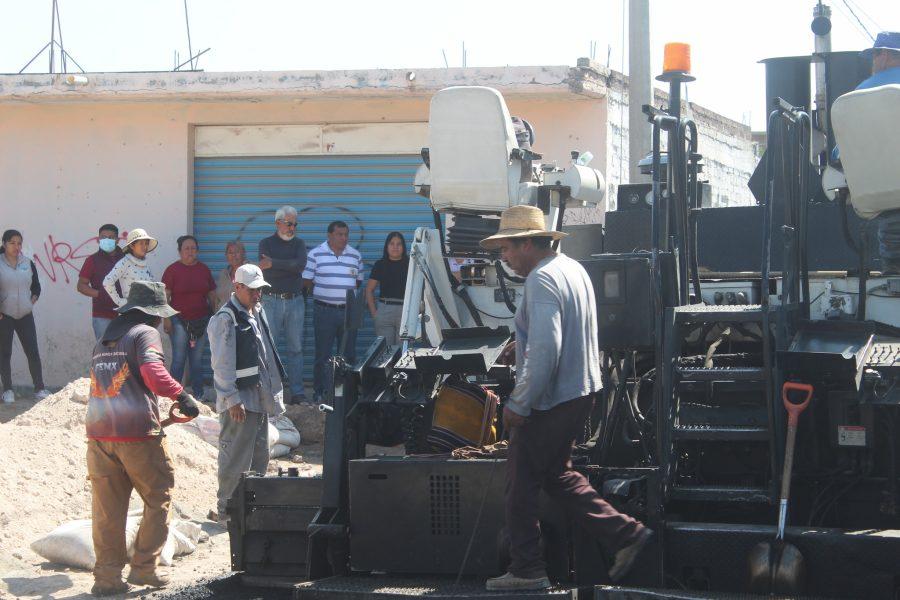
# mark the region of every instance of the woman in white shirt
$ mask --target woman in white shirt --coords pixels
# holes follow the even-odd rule
[[[155,281],[155,278],[145,260],[147,254],[155,249],[158,244],[157,240],[149,235],[145,230],[137,228],[129,232],[124,250],[125,256],[119,260],[103,281],[104,288],[116,304],[121,307],[126,303],[131,284],[135,281]],[[121,290],[121,296],[116,288],[117,281]]]

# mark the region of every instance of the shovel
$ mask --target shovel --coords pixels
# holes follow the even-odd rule
[[[797,547],[784,541],[784,535],[796,437],[799,416],[808,406],[813,393],[813,385],[793,382],[785,382],[782,391],[782,399],[788,414],[788,423],[779,512],[779,518],[776,539],[772,542],[761,542],[752,549],[748,558],[751,591],[757,593],[770,593],[785,594],[798,593],[803,582],[805,569],[803,556]],[[805,392],[805,399],[799,403],[792,402],[788,396],[791,391]]]

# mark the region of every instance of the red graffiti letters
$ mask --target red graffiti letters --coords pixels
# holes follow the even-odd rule
[[[77,244],[61,241],[54,238],[53,234],[49,234],[42,244],[43,251],[36,250],[32,259],[49,281],[55,283],[59,281],[68,285],[75,280],[83,264],[85,258],[97,251],[98,236],[91,237]],[[123,242],[127,237],[127,232],[122,232],[119,237]]]

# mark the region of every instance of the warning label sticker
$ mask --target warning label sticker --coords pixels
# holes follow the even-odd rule
[[[866,428],[862,426],[838,426],[838,444],[841,446],[847,446],[862,447],[866,446]]]

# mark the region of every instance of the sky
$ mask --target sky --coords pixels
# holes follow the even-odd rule
[[[298,70],[461,67],[464,43],[468,67],[515,65],[574,65],[579,57],[589,56],[594,46],[596,61],[627,74],[627,0],[601,0],[561,3],[538,0],[496,1],[456,0],[452,2],[392,0],[373,1],[248,0],[187,0],[192,50],[212,49],[199,58],[198,68],[208,71]],[[674,41],[691,44],[692,71],[698,80],[687,87],[687,99],[759,129],[764,127],[764,69],[757,61],[768,57],[810,54],[814,40],[809,28],[815,0],[650,0],[651,68],[655,75],[661,70],[664,43]],[[65,49],[87,72],[172,70],[177,52],[182,62],[189,59],[184,0],[58,0]],[[4,17],[0,30],[0,73],[17,73],[50,39],[52,0],[0,0]],[[872,45],[863,27],[874,35],[881,30],[900,30],[900,2],[893,0],[832,0],[832,50],[858,50]],[[26,72],[48,72],[46,52]]]

